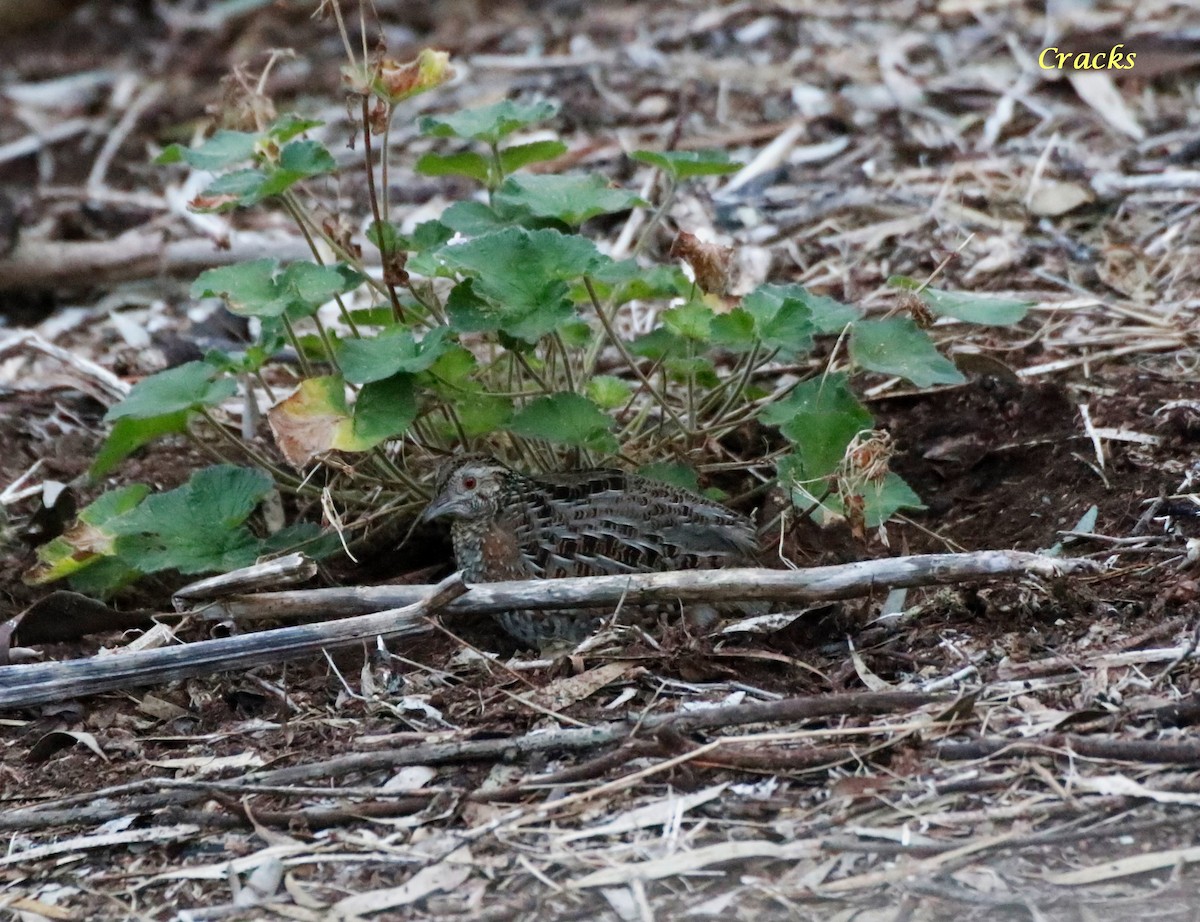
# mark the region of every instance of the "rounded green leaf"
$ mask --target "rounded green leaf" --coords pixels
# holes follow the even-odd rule
[[[623,379],[608,375],[596,375],[589,379],[585,388],[587,397],[593,401],[604,410],[618,409],[628,403],[633,393],[632,386]]]
[[[950,360],[940,354],[926,333],[907,317],[893,317],[880,320],[860,320],[853,324],[849,350],[851,358],[860,366],[869,370],[902,377],[922,388],[937,384],[958,384],[966,380]]]
[[[536,230],[508,227],[458,245],[444,247],[431,256],[438,262],[440,274],[460,274],[471,278],[471,308],[482,314],[485,310],[476,301],[481,299],[488,305],[491,328],[532,343],[572,315],[575,308],[568,298],[567,281],[577,279],[607,261],[592,243],[584,238],[547,229]]]
[[[105,417],[106,422],[127,418],[146,419],[218,405],[236,392],[236,382],[227,376],[217,377],[222,372],[207,363],[195,361],[149,376],[136,384],[122,401],[110,408]]]
[[[336,350],[339,365],[346,379],[353,383],[365,383],[382,380],[400,372],[414,374],[430,368],[452,345],[445,340],[449,331],[444,327],[436,327],[418,341],[411,330],[392,326],[373,338],[352,338],[339,341]]]
[[[360,392],[353,409],[353,422],[349,433],[342,429],[334,440],[333,447],[351,451],[363,451],[406,431],[416,417],[417,407],[413,376],[401,373],[382,381],[376,381],[364,386]]]
[[[664,326],[680,337],[702,343],[706,342],[710,339],[714,315],[712,310],[704,304],[693,301],[676,308],[672,308],[662,312],[661,317]]]
[[[508,178],[495,195],[493,201],[495,206],[524,211],[537,217],[554,218],[576,227],[594,216],[622,211],[647,204],[631,191],[611,187],[601,176],[593,174],[581,175],[523,174]]]
[[[345,265],[321,266],[305,261],[292,262],[281,272],[275,259],[261,259],[207,270],[199,275],[191,287],[192,297],[220,297],[225,300],[230,311],[238,315],[264,318],[281,316],[286,313],[293,317],[307,316],[336,295],[352,290],[362,283],[364,276]]]
[[[761,411],[760,418],[765,424],[775,426],[795,445],[792,473],[801,480],[817,480],[834,472],[841,462],[847,447],[858,433],[873,426],[873,417],[851,392],[845,375],[835,374],[802,382],[783,400],[770,404]]]
[[[499,103],[440,116],[423,116],[418,123],[420,131],[426,136],[467,138],[494,145],[514,131],[553,117],[558,111],[557,105],[547,101],[525,104],[505,100]]]
[[[518,413],[507,426],[508,430],[523,437],[609,452],[616,451],[619,445],[610,431],[614,422],[591,400],[575,393],[560,393],[536,399]]]
[[[559,140],[543,140],[522,144],[513,145],[501,150],[500,155],[501,167],[505,176],[529,164],[551,160],[561,155],[567,151],[567,146]]]
[[[453,405],[460,426],[467,437],[472,438],[490,434],[505,427],[513,416],[513,405],[511,399],[478,392],[457,395]]]
[[[921,292],[921,297],[935,314],[952,317],[972,324],[1008,326],[1020,322],[1027,314],[1034,302],[1030,301],[984,297],[966,293],[956,293],[927,288]]]
[[[198,169],[216,171],[250,159],[255,153],[258,136],[252,133],[227,130],[219,130],[195,148],[189,148],[176,144],[171,145],[156,159],[156,163],[165,164],[183,161]]]
[[[426,153],[418,159],[415,168],[418,173],[429,176],[462,175],[486,185],[490,177],[490,164],[486,158],[476,152],[461,152],[452,154]]]

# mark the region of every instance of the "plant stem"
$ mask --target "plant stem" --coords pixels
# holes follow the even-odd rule
[[[297,354],[297,360],[302,373],[305,378],[312,376],[312,368],[295,332],[292,322],[286,315],[282,315],[280,319],[284,328],[286,337]]]
[[[307,242],[317,264],[324,265],[324,261],[313,237],[312,232],[315,228],[310,227],[310,221],[290,191],[283,193],[280,197],[281,202],[301,231]],[[361,338],[361,334],[352,319],[341,295],[336,295],[334,299],[338,306],[342,319],[355,337]],[[318,230],[317,233],[333,248],[341,255],[342,252],[335,243]],[[330,354],[331,362],[334,357]]]
[[[289,474],[273,462],[227,431],[224,425],[214,418],[208,408],[201,408],[200,413],[212,426],[220,438],[237,448],[239,452],[245,455],[258,466],[270,473],[273,479],[277,484],[290,486],[298,491],[302,491],[302,481],[298,478]]]
[[[559,332],[555,331],[552,336],[552,340],[555,344],[558,353],[561,359],[567,390],[574,393],[576,389],[570,363],[570,357],[568,349]]]
[[[650,236],[665,215],[677,194],[678,186],[678,181],[670,177],[667,188],[659,205],[648,220],[640,235],[638,240],[633,249],[631,256],[635,259],[640,255],[648,243]]]
[[[669,405],[664,395],[660,393],[642,371],[634,358],[629,352],[624,342],[617,334],[609,318],[604,314],[591,279],[585,275],[583,281],[602,324],[610,340],[618,350],[627,364],[635,373],[649,392],[664,411],[680,429],[686,432],[688,428]]]
[[[392,254],[384,249],[383,243],[384,239],[382,228],[386,221],[387,204],[386,199],[386,156],[382,157],[385,200],[381,205],[375,182],[371,141],[371,131],[369,105],[370,98],[364,95],[361,99],[361,114],[363,126],[364,154],[369,200],[376,226],[376,235],[379,242],[378,246],[385,269]],[[386,279],[386,270],[384,282],[391,305],[394,319],[398,323],[405,323],[405,314],[394,285]],[[387,124],[390,125],[392,109],[389,104],[388,111]],[[385,135],[384,155],[386,153],[386,133]]]

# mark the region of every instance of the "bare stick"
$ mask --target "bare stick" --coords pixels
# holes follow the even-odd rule
[[[302,258],[310,252],[299,236],[240,231],[222,247],[216,240],[202,237],[168,242],[160,231],[132,230],[111,240],[78,242],[25,239],[10,254],[0,259],[0,289],[75,287],[150,277],[160,274],[192,274],[202,269],[268,256],[285,260]]]
[[[57,663],[10,666],[0,669],[0,708],[12,708],[63,700],[104,691],[174,680],[287,660],[329,648],[351,646],[374,636],[393,637],[429,631],[425,617],[468,590],[457,573],[433,587],[428,587],[424,598],[410,605],[346,620],[290,627],[238,636],[191,643],[180,646]]]
[[[896,588],[957,583],[1026,576],[1054,577],[1096,568],[1093,561],[1057,558],[1016,551],[988,551],[959,554],[915,555],[790,571],[755,568],[742,568],[473,584],[469,594],[446,607],[447,614],[494,613],[516,608],[537,610],[603,606],[668,601],[738,601],[763,600],[802,604],[859,597]],[[430,590],[428,586],[410,585],[300,590],[235,597],[203,608],[204,616],[243,620],[344,616],[412,603]]]

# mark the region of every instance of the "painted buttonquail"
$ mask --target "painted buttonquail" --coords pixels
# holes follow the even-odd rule
[[[456,562],[468,583],[537,578],[555,578],[744,565],[753,565],[758,544],[751,520],[690,491],[618,470],[603,469],[530,477],[514,471],[495,460],[471,457],[444,469],[436,487],[437,494],[421,518],[426,521],[439,517],[450,517]],[[558,612],[508,611],[495,616],[504,630],[526,646],[539,647],[556,640],[576,642],[590,634],[609,611],[589,609]]]

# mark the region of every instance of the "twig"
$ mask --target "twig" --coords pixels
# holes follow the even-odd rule
[[[395,609],[329,623],[296,626],[246,635],[198,642],[175,647],[57,663],[10,666],[0,669],[0,707],[15,708],[68,699],[99,692],[174,680],[257,665],[281,662],[328,648],[357,645],[362,639],[377,636],[392,637],[429,631],[425,616],[435,612],[450,600],[467,591],[457,573],[431,588],[420,601]]]
[[[24,238],[10,254],[0,259],[0,290],[26,289],[76,288],[167,274],[190,275],[202,269],[266,257],[293,260],[306,258],[310,254],[302,238],[292,235],[240,231],[222,246],[207,236],[169,242],[161,232],[133,229],[111,240],[79,242]]]
[[[740,601],[765,600],[798,605],[860,597],[892,589],[1030,576],[1049,578],[1097,569],[1093,561],[1049,557],[1020,551],[985,551],[961,554],[916,555],[789,571],[758,568],[739,568],[474,584],[469,594],[446,607],[447,615],[503,612],[517,608],[538,610],[615,605],[623,599],[628,606],[665,601]],[[412,603],[429,589],[425,586],[380,586],[291,591],[230,598],[199,610],[206,617],[245,619],[283,619],[354,614]]]

